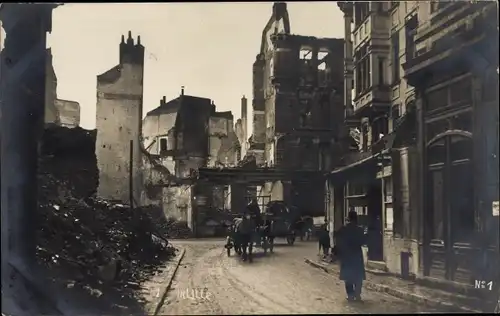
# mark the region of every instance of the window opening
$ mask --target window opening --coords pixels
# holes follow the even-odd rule
[[[299,57],[302,60],[311,60],[312,58],[312,51],[313,50],[304,48],[300,50]]]

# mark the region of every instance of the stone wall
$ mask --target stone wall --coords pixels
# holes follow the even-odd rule
[[[163,188],[162,201],[163,212],[167,218],[172,218],[178,221],[186,222],[191,229],[193,225],[192,220],[192,185],[181,185],[177,186],[167,187]]]
[[[207,165],[210,167],[221,165],[233,166],[237,164],[238,149],[239,151],[237,137],[233,127],[233,118],[231,112],[216,113],[209,118],[209,157]]]
[[[139,37],[136,46],[129,31],[129,37],[126,44],[123,37],[120,46],[120,64],[111,69],[97,78],[96,126],[97,130],[96,149],[99,171],[99,182],[98,195],[104,198],[129,202],[129,191],[130,141],[133,140],[133,153],[132,174],[134,181],[134,197],[136,201],[140,201],[143,183],[142,174],[142,154],[140,146],[142,122],[143,82],[144,69],[143,65],[144,55],[144,48],[140,43]]]

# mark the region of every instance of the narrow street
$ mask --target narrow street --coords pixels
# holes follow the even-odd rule
[[[435,312],[436,310],[417,305],[382,293],[363,291],[363,302],[346,302],[343,283],[336,277],[324,273],[305,264],[304,257],[317,254],[317,244],[313,242],[298,242],[292,247],[286,246],[284,240],[278,240],[274,254],[263,257],[261,250],[257,249],[254,263],[246,263],[233,256],[228,258],[221,240],[202,240],[198,241],[180,241],[175,244],[186,248],[186,254],[174,280],[164,304],[158,314],[176,315],[189,314],[238,314],[341,313],[408,313]]]

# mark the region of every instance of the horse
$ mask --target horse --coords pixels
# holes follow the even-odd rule
[[[271,252],[273,251],[274,241],[275,236],[274,235],[274,220],[270,219],[265,219],[264,221],[263,219],[261,226],[258,227],[258,230],[259,240],[264,249],[264,252],[267,252],[268,247]]]
[[[245,261],[248,259],[251,263],[253,254],[253,237],[256,231],[257,227],[254,220],[248,215],[243,218],[239,218],[235,220],[234,240],[235,248],[235,252],[237,247],[240,249],[243,260]]]

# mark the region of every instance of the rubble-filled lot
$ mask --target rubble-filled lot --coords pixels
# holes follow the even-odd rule
[[[37,257],[56,283],[76,292],[83,293],[97,301],[98,309],[104,312],[113,312],[124,309],[127,313],[140,311],[130,309],[130,305],[140,305],[139,288],[141,283],[157,271],[159,267],[175,255],[176,249],[168,244],[167,237],[185,234],[182,227],[165,219],[161,209],[152,206],[131,208],[127,205],[96,199],[95,194],[98,181],[98,174],[94,152],[95,140],[95,131],[55,127],[48,130],[44,135],[39,166],[39,206],[37,238]]]

